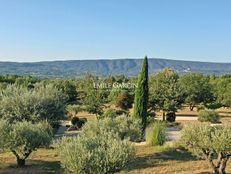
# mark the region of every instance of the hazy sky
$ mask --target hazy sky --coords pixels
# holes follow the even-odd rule
[[[82,59],[113,58],[139,58],[144,56],[175,59],[208,61],[231,62],[231,0],[0,0],[0,61],[30,61],[53,60]]]

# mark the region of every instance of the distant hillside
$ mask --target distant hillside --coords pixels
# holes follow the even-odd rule
[[[81,76],[87,73],[91,73],[99,75],[107,75],[124,74],[128,76],[136,76],[140,70],[142,59],[116,59],[112,60],[80,60],[58,61],[39,62],[33,63],[27,63],[5,62],[0,62],[0,74],[10,74],[27,75],[31,75],[38,76],[43,78],[50,77],[70,77]],[[231,63],[217,63],[201,62],[185,61],[162,59],[149,59],[149,71],[151,74],[156,72],[166,67],[170,67],[174,69],[179,73],[194,72],[198,72],[208,74],[214,73],[218,75],[225,74],[231,74]]]

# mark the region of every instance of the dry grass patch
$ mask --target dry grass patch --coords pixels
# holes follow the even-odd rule
[[[120,174],[126,174],[124,173],[133,174],[187,174],[208,174],[212,173],[212,171],[206,161],[197,159],[187,152],[182,150],[172,148],[168,146],[156,147],[152,147],[145,145],[147,146],[138,146],[136,147],[137,151],[137,155],[134,161],[132,161],[126,169],[120,172]],[[229,162],[228,165],[227,172],[231,174],[231,162]]]
[[[61,169],[59,159],[57,153],[52,149],[39,149],[31,154],[31,155],[26,162],[26,167],[22,168],[17,168],[16,165],[16,160],[14,156],[9,152],[0,154],[0,174],[59,174],[63,173],[63,170]]]

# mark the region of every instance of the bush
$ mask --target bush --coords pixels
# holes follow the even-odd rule
[[[77,117],[72,117],[71,122],[72,125],[75,125],[79,122],[79,118]]]
[[[147,143],[153,146],[163,145],[165,143],[166,139],[166,125],[164,123],[158,122],[153,123],[149,128],[148,126],[146,138]]]
[[[102,116],[102,118],[114,118],[118,115],[117,114],[115,109],[110,109],[106,111],[105,111]]]
[[[85,126],[82,133],[77,137],[64,137],[61,141],[59,145],[59,149],[61,162],[62,166],[71,172],[75,173],[98,174],[114,173],[125,167],[128,162],[134,157],[134,149],[127,140],[121,140],[119,136],[112,131],[108,131],[99,126],[97,132],[90,130],[93,127],[89,126]]]
[[[79,118],[79,120],[76,124],[76,125],[78,129],[82,128],[85,123],[87,122],[87,119],[85,118]]]
[[[105,112],[104,113],[102,116],[102,118],[114,118],[123,114],[128,115],[128,112],[125,110],[118,109],[120,110],[114,109],[110,109]]]
[[[207,108],[203,105],[201,104],[197,106],[197,110],[198,112],[202,110],[205,110]]]
[[[131,108],[132,106],[133,100],[132,96],[127,92],[129,91],[125,91],[121,92],[116,98],[115,103],[116,106],[122,109],[126,109],[124,110]]]
[[[169,122],[175,122],[176,117],[176,113],[172,111],[168,112],[167,112],[166,116],[166,120]]]
[[[139,120],[134,119],[131,117],[123,115],[122,115],[115,118],[107,118],[99,121],[95,123],[90,123],[86,124],[83,128],[85,131],[86,136],[99,132],[99,129],[102,129],[106,131],[111,131],[115,133],[116,134],[118,134],[121,139],[128,139],[131,141],[140,141],[142,136],[141,131],[141,125]]]
[[[212,102],[214,103],[210,103],[206,104],[206,108],[211,109],[218,109],[222,107],[222,104],[217,102]]]
[[[220,118],[219,113],[213,110],[200,110],[198,116],[198,120],[201,122],[208,122],[215,123],[219,122]]]
[[[71,120],[72,125],[75,127],[76,125],[76,129],[78,129],[82,128],[82,126],[86,123],[87,119],[85,118],[84,118],[73,117]]]
[[[73,104],[75,105],[68,105],[66,108],[68,116],[70,116],[75,117],[78,113],[79,112],[83,111],[85,109],[79,105]]]

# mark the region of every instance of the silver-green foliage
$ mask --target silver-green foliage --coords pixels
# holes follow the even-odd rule
[[[153,146],[163,145],[165,143],[166,139],[166,125],[163,123],[159,122],[155,122],[149,126],[147,130],[146,140],[148,144],[152,145]]]
[[[92,122],[85,125],[83,129],[85,134],[94,134],[99,130],[97,129],[102,129],[106,131],[111,131],[118,135],[121,139],[128,139],[131,141],[140,141],[142,137],[142,130],[141,125],[139,120],[129,116],[123,115],[112,118],[107,118],[97,121],[99,122],[94,123]]]
[[[52,129],[48,123],[47,122],[43,122],[35,124],[33,124],[30,122],[22,121],[24,122],[18,122],[14,124],[8,124],[10,123],[4,120],[0,120],[0,129],[1,133],[0,138],[0,149],[3,150],[8,150],[10,151],[16,156],[19,167],[21,165],[25,165],[25,161],[33,151],[40,147],[44,147],[49,145],[51,143],[53,135]],[[19,163],[22,162],[24,163]]]
[[[117,171],[126,166],[126,165],[134,156],[134,148],[130,144],[129,140],[123,140],[114,132],[101,127],[102,125],[98,124],[96,128],[94,124],[88,123],[84,127],[83,132],[77,137],[64,137],[61,141],[59,145],[59,149],[61,162],[62,166],[68,170],[74,173],[83,174],[85,173],[90,174],[100,174],[113,173]],[[93,131],[88,129],[92,129],[93,127]]]
[[[13,85],[9,85],[7,88],[0,93],[0,117],[7,120],[12,123],[13,122],[25,120],[34,122],[42,120],[47,120],[52,123],[60,119],[64,116],[65,110],[65,98],[63,94],[51,85],[46,86],[38,85],[33,89],[29,89],[22,87]]]
[[[213,110],[209,110],[207,109],[205,110],[200,110],[198,116],[198,120],[202,122],[208,122],[215,123],[219,122],[220,118],[219,114],[217,114],[219,113]]]
[[[231,156],[231,129],[230,127],[222,126],[210,126],[209,124],[203,123],[199,123],[195,124],[190,124],[186,126],[183,128],[180,141],[182,145],[199,157],[204,158],[208,161],[210,165],[216,174],[224,174],[225,172],[226,165],[228,160]]]

